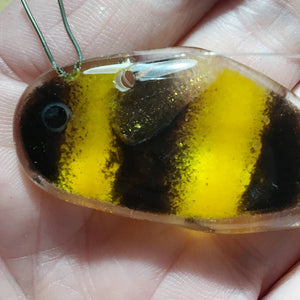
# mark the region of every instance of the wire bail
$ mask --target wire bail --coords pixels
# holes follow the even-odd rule
[[[82,52],[74,36],[71,31],[66,15],[64,7],[62,0],[58,0],[60,11],[65,29],[77,53],[78,57],[78,61],[75,63],[73,73],[68,73],[63,70],[63,68],[58,66],[48,46],[44,36],[37,23],[26,1],[27,0],[21,0],[28,17],[32,24],[38,36],[47,55],[50,62],[59,75],[63,77],[67,80],[73,79],[80,70],[82,61],[83,59]]]

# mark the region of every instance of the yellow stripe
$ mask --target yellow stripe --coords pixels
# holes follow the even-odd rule
[[[115,174],[119,167],[117,153],[114,147],[114,138],[110,126],[111,106],[115,99],[117,90],[114,87],[114,81],[115,74],[105,74],[100,76],[94,75],[81,75],[75,81],[71,89],[69,102],[73,113],[66,130],[66,141],[61,148],[61,158],[59,164],[59,178],[57,184],[61,189],[87,197],[109,202],[117,199],[111,199],[111,192],[115,178]],[[116,158],[115,163],[108,165],[113,151]]]
[[[268,98],[268,92],[252,80],[241,75],[237,72],[226,69],[202,95],[200,99],[193,104],[186,118],[187,122],[185,131],[186,137],[182,143],[188,147],[187,152],[177,157],[175,162],[182,171],[180,183],[173,187],[173,193],[178,194],[179,198],[174,200],[173,206],[177,208],[177,214],[187,218],[216,218],[233,217],[238,215],[237,209],[242,196],[250,181],[252,173],[261,150],[261,134],[264,127],[269,121],[266,111]]]

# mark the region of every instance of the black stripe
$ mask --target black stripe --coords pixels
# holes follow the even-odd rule
[[[251,182],[243,196],[243,200],[239,208],[241,211],[260,212],[269,212],[278,211],[296,205],[299,192],[300,172],[300,113],[282,97],[273,94],[269,105],[267,114],[269,115],[270,121],[269,125],[263,131],[261,140],[262,144],[262,149],[254,172],[252,176]]]
[[[113,151],[110,156],[108,166],[121,158],[122,163],[116,174],[112,198],[121,205],[132,209],[158,213],[171,213],[172,211],[169,192],[174,181],[172,177],[172,171],[177,170],[174,166],[174,156],[179,150],[176,142],[183,123],[188,102],[194,100],[188,97],[188,89],[182,89],[182,78],[175,78],[171,77],[160,81],[137,81],[133,90],[123,94],[119,94],[117,106],[112,117],[111,125],[116,138],[115,143],[112,147]],[[114,152],[119,153],[116,158]],[[136,124],[140,125],[137,129]]]
[[[167,194],[169,187],[166,183],[168,164],[168,157],[172,150],[173,146],[169,139],[170,133],[174,127],[171,125],[157,136],[146,142],[136,145],[125,145],[121,140],[116,141],[116,147],[119,152],[119,157],[121,157],[122,164],[116,174],[116,179],[114,185],[113,199],[119,201],[121,205],[132,209],[160,213],[170,213],[170,203]],[[116,154],[111,154],[111,162],[113,162],[113,156]]]

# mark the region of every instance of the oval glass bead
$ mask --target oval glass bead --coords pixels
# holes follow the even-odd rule
[[[252,232],[299,227],[300,216],[299,195],[300,167],[300,126],[299,99],[285,88],[263,75],[226,57],[203,54],[204,50],[189,48],[168,48],[107,57],[85,61],[79,74],[71,80],[65,80],[53,71],[44,74],[28,87],[21,99],[15,114],[14,134],[19,158],[28,176],[42,188],[64,200],[80,205],[130,217],[179,225],[205,231],[228,233]],[[50,130],[43,119],[43,110],[54,104],[61,109],[66,108],[60,115],[67,115],[66,121],[61,130]],[[56,114],[47,114],[48,124],[60,124]]]

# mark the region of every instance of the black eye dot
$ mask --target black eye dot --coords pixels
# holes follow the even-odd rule
[[[52,103],[47,105],[43,110],[41,114],[41,116],[43,123],[46,127],[48,129],[53,132],[62,132],[66,127],[68,120],[69,119],[71,115],[71,111],[69,107],[62,103],[58,102],[56,103]]]

